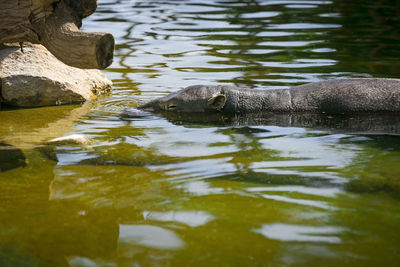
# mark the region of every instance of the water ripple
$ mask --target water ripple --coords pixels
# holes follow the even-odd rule
[[[303,242],[310,242],[333,243],[342,243],[341,238],[334,235],[340,234],[344,230],[340,227],[328,226],[308,226],[296,225],[282,224],[276,223],[278,224],[266,224],[258,229],[254,229],[254,232],[261,234],[267,238],[274,239],[282,241]]]

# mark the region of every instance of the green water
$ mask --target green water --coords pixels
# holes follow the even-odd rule
[[[392,133],[399,130],[398,116],[387,120],[394,124],[377,134],[369,126],[387,119],[353,118],[345,123],[326,117],[316,125],[296,118],[277,120],[226,120],[217,116],[211,123],[197,118],[127,117],[122,115],[125,109],[193,84],[229,84],[259,88],[285,88],[299,84],[332,78],[355,77],[400,77],[400,17],[397,1],[298,1],[294,0],[258,1],[130,1],[100,0],[97,12],[86,19],[83,28],[87,31],[107,31],[113,33],[117,42],[114,64],[104,72],[114,82],[113,95],[84,105],[0,111],[0,266],[399,266],[400,259],[400,138]],[[91,137],[95,142],[87,146],[58,146],[51,149],[40,147],[43,140],[78,132]],[[350,125],[362,125],[365,133]]]

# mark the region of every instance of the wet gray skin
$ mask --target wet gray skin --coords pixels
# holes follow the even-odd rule
[[[179,91],[154,100],[140,106],[139,109],[155,112],[161,111],[182,112],[195,112],[218,111],[229,113],[249,113],[270,111],[275,112],[317,112],[340,113],[375,112],[400,112],[400,79],[368,78],[353,78],[349,79],[341,79],[310,83],[286,89],[260,90],[256,89],[240,88],[232,86],[213,86],[199,85],[191,86]]]

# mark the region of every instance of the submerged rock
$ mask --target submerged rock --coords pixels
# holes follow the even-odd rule
[[[0,141],[0,172],[2,172],[16,168],[26,166],[26,159],[24,153],[19,149],[13,146],[6,143]]]
[[[23,53],[19,46],[9,46],[0,50],[0,83],[1,96],[4,104],[22,107],[31,107],[81,103],[95,98],[99,95],[110,91],[112,83],[101,71],[92,69],[80,69],[66,65],[57,59],[41,45],[24,44]]]

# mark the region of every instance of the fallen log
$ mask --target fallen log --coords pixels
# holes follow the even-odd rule
[[[53,55],[66,64],[74,67],[92,69],[103,69],[107,67],[112,63],[114,47],[114,39],[112,35],[108,33],[86,33],[79,30],[82,19],[93,13],[97,7],[97,0],[2,0],[0,3],[0,44],[20,42],[28,42],[44,45]]]

